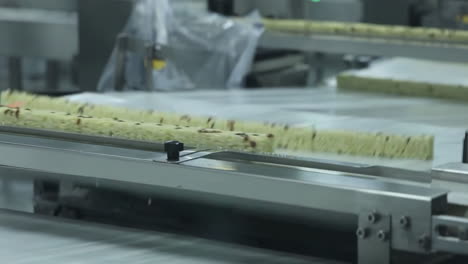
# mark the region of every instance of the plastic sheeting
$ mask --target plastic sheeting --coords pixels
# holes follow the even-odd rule
[[[250,69],[257,45],[258,40],[263,31],[263,27],[260,22],[260,17],[253,16],[249,19],[239,22],[211,13],[195,9],[188,9],[183,5],[171,3],[177,1],[163,0],[140,0],[136,5],[127,25],[122,32],[128,36],[164,46],[169,50],[166,60],[166,67],[160,70],[153,70],[153,90],[173,90],[203,88],[237,88],[242,86],[244,77]],[[124,90],[144,90],[146,82],[144,59],[142,54],[127,53],[125,76],[126,84]],[[102,76],[98,86],[98,91],[112,91],[115,87],[116,50],[115,49]]]

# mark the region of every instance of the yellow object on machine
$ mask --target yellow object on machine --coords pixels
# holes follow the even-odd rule
[[[31,126],[37,128],[36,118],[47,120],[47,126],[51,129],[88,133],[110,136],[123,136],[113,132],[118,124],[112,121],[121,120],[133,125],[120,125],[125,132],[125,138],[138,140],[163,141],[166,137],[145,135],[154,130],[171,130],[170,139],[183,141],[177,135],[178,130],[184,133],[184,141],[188,145],[193,142],[197,146],[197,142],[204,142],[210,137],[216,138],[216,145],[202,144],[204,146],[216,147],[216,149],[228,149],[265,152],[270,152],[280,149],[296,151],[321,152],[363,156],[428,160],[433,158],[434,137],[425,135],[413,136],[393,135],[393,134],[346,131],[318,130],[314,128],[294,127],[285,124],[263,123],[218,119],[214,117],[204,117],[149,111],[134,110],[115,107],[75,103],[63,98],[54,99],[48,97],[8,91],[2,94],[2,104],[12,106],[2,111],[8,111],[8,115],[0,115],[0,122],[5,125]],[[32,113],[26,112],[32,117],[21,122],[13,122],[16,115],[9,112],[19,106],[25,110],[30,109]],[[64,119],[72,118],[75,123],[78,119],[89,124],[89,129],[76,131],[77,127]],[[213,133],[203,133],[207,137],[200,141],[198,131],[208,131]],[[246,141],[232,143],[232,139],[239,139],[246,140]],[[194,138],[190,139],[190,134],[184,130],[193,131]],[[66,123],[64,128],[53,122]],[[258,138],[262,140],[251,142],[253,138]],[[50,112],[62,112],[57,115]]]
[[[167,62],[163,60],[156,59],[152,61],[153,66],[152,64],[154,70],[161,70],[165,68],[167,64]]]

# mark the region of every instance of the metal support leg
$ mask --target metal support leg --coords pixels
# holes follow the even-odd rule
[[[387,215],[383,215],[376,212],[362,212],[359,217],[359,227],[357,231],[358,243],[358,264],[373,264],[377,263],[382,264],[391,264],[391,217]]]
[[[465,132],[465,137],[463,143],[463,148],[462,159],[462,163],[467,164],[468,164],[468,131]]]
[[[128,37],[124,35],[122,35],[118,37],[117,44],[117,52],[116,57],[115,74],[114,78],[115,86],[115,90],[118,91],[123,91],[125,84],[125,75],[126,59],[128,47]]]
[[[325,58],[325,54],[319,52],[315,54],[316,64],[316,73],[315,84],[318,85],[323,83],[325,76],[325,64],[324,60]]]
[[[146,91],[152,91],[154,90],[153,73],[153,63],[154,53],[154,49],[153,45],[147,45],[145,48],[145,59],[144,57],[145,63],[145,68],[146,74],[145,78],[146,84]]]
[[[468,255],[468,219],[462,217],[444,216],[434,216],[432,221],[433,227],[432,235],[433,239],[433,244],[432,246],[435,251],[451,253],[464,255]]]
[[[8,59],[9,77],[9,88],[13,90],[21,90],[23,89],[22,80],[22,65],[21,58],[17,57],[11,57]]]
[[[60,66],[58,61],[56,61],[50,60],[52,61],[47,61],[46,72],[46,89],[48,90],[57,91],[59,87],[59,86]]]

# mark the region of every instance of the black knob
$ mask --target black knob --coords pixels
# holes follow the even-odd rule
[[[356,63],[356,68],[359,69],[364,69],[369,67],[372,61],[372,57],[365,56],[361,56],[357,58]]]
[[[164,144],[164,149],[167,154],[167,160],[170,161],[179,161],[180,157],[180,152],[184,150],[184,144],[178,141],[169,141]]]
[[[463,144],[463,150],[462,163],[467,164],[468,164],[468,130],[467,132],[466,130],[464,139]]]

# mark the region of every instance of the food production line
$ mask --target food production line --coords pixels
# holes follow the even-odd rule
[[[468,219],[463,216],[468,208],[448,201],[450,191],[431,186],[437,181],[437,186],[466,185],[467,165],[462,163],[443,166],[427,173],[382,167],[279,156],[191,149],[180,142],[169,142],[162,144],[8,127],[1,127],[0,143],[3,150],[0,155],[2,175],[19,179],[35,179],[35,213],[149,229],[170,230],[208,238],[306,255],[356,263],[465,263],[461,256],[468,254]]]
[[[144,249],[148,255],[142,256],[141,264],[157,260],[153,252],[163,256],[161,262],[203,263],[467,263],[468,249],[468,145],[466,141],[461,162],[438,166],[429,171],[416,171],[379,166],[279,155],[221,151],[212,149],[194,149],[178,141],[154,143],[40,130],[0,126],[0,174],[3,180],[22,180],[33,184],[33,214],[19,214],[9,211],[0,211],[0,244],[5,244],[5,250],[0,249],[0,259],[15,263],[73,262],[78,256],[86,263],[104,263],[109,260],[132,261],[135,253],[127,248]],[[80,75],[76,79],[80,90],[93,90],[121,29],[129,14],[132,0],[84,0],[49,10],[57,5],[51,0],[46,12],[51,15],[46,20],[31,9],[33,1],[23,1],[29,10],[12,10],[26,15],[31,23],[16,20],[9,8],[0,9],[0,29],[39,32],[43,34],[25,34],[27,39],[0,40],[0,54],[9,56],[10,87],[22,89],[19,57],[42,57],[48,60],[48,88],[57,88],[57,60],[74,60]],[[373,56],[396,56],[458,62],[464,62],[468,56],[468,45],[460,43],[362,37],[343,34],[319,34],[311,35],[266,31],[260,39],[259,47],[271,50],[291,50],[317,54],[315,64],[320,69],[322,54],[351,54]],[[165,54],[160,45],[140,42],[119,34],[119,56],[129,50],[140,52],[149,63]],[[18,251],[8,252],[9,241],[44,243],[44,248],[30,246],[32,254],[22,259]],[[280,12],[286,8],[271,11],[279,18],[307,18],[296,5],[286,15]],[[342,21],[358,21],[362,15],[371,22],[373,17],[357,8]],[[122,55],[116,69],[116,91],[123,82],[124,60]],[[340,6],[339,1],[321,1],[326,11],[332,5]],[[345,1],[348,6],[361,7],[361,1]],[[102,8],[109,10],[109,19],[102,20]],[[40,44],[36,48],[15,45],[15,43]],[[108,247],[115,244],[130,244],[125,249]],[[239,5],[236,13],[252,8]],[[407,19],[400,17],[396,24],[406,24]],[[70,243],[62,246],[56,235]],[[407,6],[406,1],[398,1],[397,7]],[[4,193],[8,192],[8,184],[2,183]],[[258,4],[260,10],[270,6]],[[63,251],[64,259],[55,251]],[[319,11],[310,16],[325,14]],[[367,10],[373,1],[367,1]],[[69,241],[75,238],[84,242]]]

